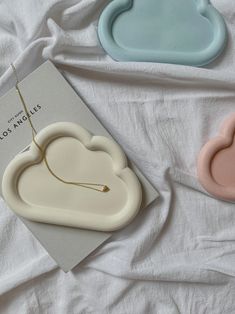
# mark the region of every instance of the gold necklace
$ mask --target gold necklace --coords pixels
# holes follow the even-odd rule
[[[78,186],[79,187],[85,188],[100,192],[106,192],[110,191],[110,189],[107,185],[91,183],[67,181],[55,174],[48,162],[45,150],[43,150],[37,142],[35,138],[37,134],[37,132],[33,124],[26,104],[18,84],[19,84],[18,76],[14,64],[11,64],[14,74],[16,78],[16,83],[15,88],[18,94],[28,120],[32,133],[32,139],[34,143],[39,150],[41,155],[41,158],[38,163],[41,163],[43,160],[48,170],[51,174],[53,176],[59,181],[65,184]]]

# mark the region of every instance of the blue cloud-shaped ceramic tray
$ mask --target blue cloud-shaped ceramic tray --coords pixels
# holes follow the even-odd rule
[[[217,10],[210,4],[209,0],[112,0],[106,7],[102,13],[99,21],[98,32],[101,44],[105,50],[113,59],[121,61],[138,61],[170,63],[201,66],[209,63],[219,56],[225,46],[227,38],[227,33],[225,23],[223,18]]]

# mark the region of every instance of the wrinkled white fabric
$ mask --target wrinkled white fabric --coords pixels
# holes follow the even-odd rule
[[[213,4],[225,17],[229,33],[229,43],[223,56],[206,68],[197,68],[173,65],[144,63],[120,63],[113,61],[104,53],[97,38],[97,20],[108,0],[23,0],[0,0],[0,90],[1,96],[15,83],[9,65],[14,60],[21,78],[28,74],[48,58],[54,62],[98,117],[160,192],[161,198],[140,214],[133,223],[123,230],[115,233],[113,238],[72,271],[66,274],[58,268],[52,259],[20,221],[5,205],[3,201],[0,202],[0,314],[70,314],[74,313],[155,314],[230,314],[235,312],[235,205],[210,198],[196,181],[196,158],[201,147],[209,138],[214,137],[223,119],[235,110],[235,8],[232,0],[212,0]]]

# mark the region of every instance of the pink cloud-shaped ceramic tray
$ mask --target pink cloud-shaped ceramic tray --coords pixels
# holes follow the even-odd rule
[[[235,202],[235,166],[234,168],[235,160],[235,114],[233,114],[224,122],[220,130],[219,135],[205,144],[201,151],[199,155],[198,162],[198,176],[199,180],[205,189],[211,194],[218,198],[225,200]]]

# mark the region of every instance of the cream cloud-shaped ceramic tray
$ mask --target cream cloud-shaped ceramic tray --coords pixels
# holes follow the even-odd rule
[[[138,212],[142,201],[142,188],[136,175],[128,166],[126,156],[118,144],[112,140],[101,136],[93,136],[86,130],[77,124],[64,122],[50,125],[39,132],[36,138],[37,143],[45,150],[48,162],[56,175],[68,181],[101,183],[110,187],[110,192],[103,193],[81,187],[65,184],[56,179],[49,171],[41,157],[40,152],[36,145],[32,142],[29,150],[18,155],[12,160],[6,169],[3,177],[2,186],[3,196],[10,207],[19,215],[27,219],[40,222],[104,231],[112,231],[120,228],[131,222]]]

